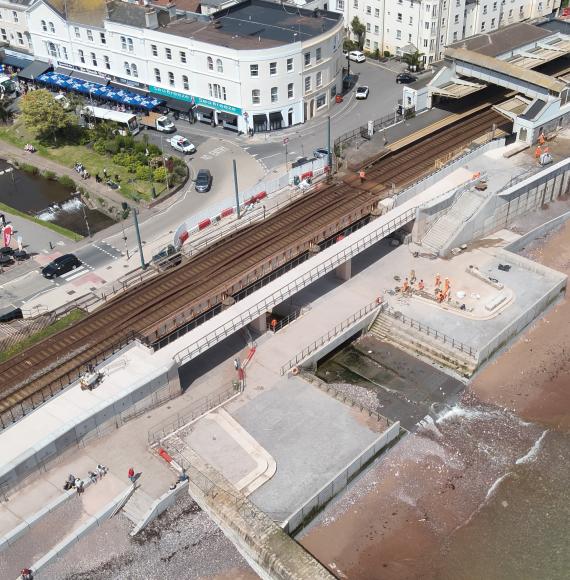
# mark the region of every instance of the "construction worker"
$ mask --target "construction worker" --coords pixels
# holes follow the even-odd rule
[[[271,323],[271,327],[274,333],[276,332],[277,321],[276,319],[272,319],[270,325]]]
[[[539,136],[538,141],[539,145],[544,145],[546,140],[543,132],[541,132]]]
[[[413,268],[410,272],[409,279],[411,284],[414,284],[416,280],[416,276],[415,271]]]
[[[362,168],[359,172],[360,181],[362,184],[365,180],[366,174],[364,170]]]
[[[446,277],[444,283],[443,291],[445,295],[446,294],[447,294],[450,289],[451,285],[449,280],[450,279]]]
[[[403,283],[402,290],[403,293],[405,293],[409,292],[410,288],[410,285],[407,277],[406,277]]]
[[[541,153],[542,155],[542,150],[540,144],[535,150],[535,157],[536,159],[540,158]]]
[[[435,283],[434,285],[436,290],[439,289],[439,288],[441,284],[441,277],[439,273],[437,273],[435,279]]]
[[[425,286],[423,279],[420,279],[419,283],[418,284],[418,290],[423,293]]]
[[[443,301],[444,297],[444,295],[442,291],[438,289],[436,293],[436,299],[438,303],[441,303]]]

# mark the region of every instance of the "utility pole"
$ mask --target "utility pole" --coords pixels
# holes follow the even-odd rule
[[[87,218],[85,207],[85,205],[82,199],[80,197],[81,208],[82,206],[83,215],[87,230],[88,236],[90,238],[91,238],[91,234],[90,229]]]
[[[146,266],[144,258],[143,251],[142,243],[139,226],[137,214],[139,214],[137,208],[129,206],[126,202],[122,202],[122,207],[125,212],[128,208],[132,209],[135,228],[139,251],[142,269],[145,270]]]
[[[329,168],[329,174],[332,174],[332,162],[331,139],[331,119],[330,114],[327,118],[327,149],[328,153],[327,158],[327,164]]]
[[[235,193],[236,203],[237,217],[239,220],[241,216],[240,211],[239,192],[238,185],[237,172],[237,168],[235,159],[233,159],[233,165],[234,183]]]
[[[121,219],[122,231],[122,235],[125,246],[125,248],[127,259],[130,259],[128,247],[127,242],[127,237],[125,233],[124,224],[124,216],[122,216]]]

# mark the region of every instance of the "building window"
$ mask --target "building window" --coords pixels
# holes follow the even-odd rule
[[[484,20],[481,24],[481,31],[484,31],[485,29],[485,22]]]
[[[160,83],[161,81],[161,77],[160,70],[157,68],[154,69],[154,74],[156,82]]]
[[[374,28],[374,32],[377,36],[379,33],[379,26],[377,25],[376,24]],[[377,44],[376,42],[375,44]]]
[[[218,74],[219,73],[223,73],[223,64],[221,59],[217,59],[216,62],[216,66]]]
[[[209,91],[209,96],[218,99],[226,100],[226,88],[222,87],[218,84],[213,84],[209,83],[208,85]]]
[[[127,50],[127,46],[126,37],[122,36],[120,37],[121,43],[121,47],[123,51],[125,51]]]
[[[269,65],[269,72],[271,76],[273,76],[277,75],[277,62],[270,62]]]
[[[453,35],[453,41],[457,41],[458,37],[458,33],[456,32],[454,32]],[[425,46],[427,46],[427,41],[423,41],[425,42]]]
[[[207,58],[207,66],[208,70],[214,70],[213,58],[209,56]]]
[[[87,32],[87,39],[92,42],[93,42],[93,35],[92,30],[88,29]]]
[[[413,25],[413,18],[411,15],[409,18],[409,24],[410,26]],[[442,20],[442,25],[444,25],[445,21],[445,19]]]
[[[131,63],[131,68],[133,77],[138,78],[138,69],[136,64],[135,63]]]
[[[410,32],[408,35],[408,42],[411,43],[412,41],[412,35]]]
[[[188,76],[184,75],[182,75],[182,81],[184,90],[189,90],[189,81]]]
[[[104,32],[100,32],[100,40],[101,44],[106,44],[106,37]]]
[[[307,93],[311,91],[311,78],[310,76],[306,76],[304,82],[305,93]]]
[[[105,68],[109,70],[110,70],[110,61],[108,56],[106,55],[105,54],[103,58],[104,60]]]
[[[401,40],[402,36],[401,34],[401,30],[396,30],[396,38],[397,40]]]
[[[288,99],[290,99],[294,98],[294,85],[293,83],[289,83],[288,86]]]
[[[23,46],[24,42],[23,36],[21,32],[17,32],[17,36],[18,42],[21,46],[22,44]]]
[[[127,76],[131,76],[131,70],[130,65],[126,60],[124,63],[124,67],[125,73]]]
[[[316,75],[316,85],[317,87],[321,87],[322,85],[322,73],[320,70]]]
[[[424,48],[427,48],[428,46],[428,41],[429,40],[425,39],[424,38],[423,43]]]
[[[157,45],[153,44],[151,46],[151,51],[153,56],[156,57],[158,56],[158,52]]]
[[[121,36],[121,46],[122,50],[132,52],[134,51],[133,40],[132,38],[128,38],[123,36]]]
[[[493,5],[493,11],[496,11],[497,9],[497,2],[494,2]]]
[[[345,4],[344,5],[344,0],[337,0],[336,4],[338,12],[343,12]]]
[[[293,65],[293,58],[288,58],[287,61],[287,72],[291,72],[294,70]]]
[[[519,9],[520,15],[520,17],[524,17],[524,7],[522,6],[520,6],[520,11]],[[542,10],[542,3],[539,3],[539,10]]]
[[[186,63],[187,61],[186,57],[186,53],[184,51],[180,51],[179,54],[181,64],[182,63]]]
[[[483,15],[486,15],[487,13],[487,5],[483,6]]]
[[[258,89],[253,89],[252,92],[252,104],[259,104],[260,102],[260,90]]]
[[[494,18],[492,18],[491,21],[491,27],[493,28],[495,27],[495,23],[496,19]]]
[[[365,44],[366,48],[370,48],[370,39],[367,38]]]
[[[458,24],[459,22],[459,15],[456,14],[454,18],[454,23]]]
[[[327,105],[326,104],[327,100],[326,93],[322,93],[324,94],[319,95],[316,100],[316,106],[317,110],[321,109],[322,108]]]
[[[371,27],[370,23],[366,23],[366,31],[369,32],[371,31]]]
[[[175,80],[174,73],[170,71],[168,73],[169,85],[171,86],[175,86]]]
[[[56,59],[59,55],[58,54],[57,48],[55,44],[51,42],[47,43],[48,54]]]
[[[90,54],[93,66],[96,67],[98,66],[97,63],[96,53],[92,52]]]
[[[133,52],[134,50],[133,39],[131,38],[127,38],[128,50],[129,52]]]
[[[358,0],[353,0],[353,7],[356,9],[358,9]]]
[[[80,31],[79,27],[74,27],[74,31],[75,37],[79,39],[81,38]],[[44,28],[45,22],[46,21],[42,21],[42,28],[45,30],[43,31],[47,30]]]
[[[371,6],[366,6],[366,13],[367,15],[371,15]]]
[[[402,22],[402,13],[397,13],[397,20],[398,22]]]
[[[381,17],[380,16],[380,10],[377,8],[375,8],[374,12],[374,16],[377,18]]]
[[[47,32],[47,24],[45,20],[41,20],[42,31]],[[76,30],[78,30],[77,27]]]
[[[170,48],[165,48],[165,55],[167,60],[172,60],[172,52]]]
[[[251,64],[250,67],[250,76],[253,77],[258,77],[259,75],[259,68],[257,64]]]
[[[16,11],[12,11],[12,13],[13,21],[17,23],[19,20],[18,13]]]
[[[278,88],[276,87],[272,87],[271,90],[271,102],[273,103],[278,101]]]
[[[84,51],[80,49],[78,51],[78,55],[81,63],[84,64],[85,64],[85,62]]]
[[[1,36],[3,41],[6,42],[7,42],[7,34],[5,29],[3,28],[1,28],[0,31]]]
[[[304,55],[304,62],[305,66],[311,65],[310,64],[311,60],[311,56],[310,52],[306,52]]]

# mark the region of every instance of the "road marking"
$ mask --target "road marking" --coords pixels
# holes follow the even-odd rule
[[[58,278],[63,279],[67,282],[84,275],[90,272],[90,269],[85,267],[83,265],[78,268],[60,276]]]
[[[268,159],[279,155],[281,155],[284,153],[279,152],[277,153],[260,158],[260,160]]]
[[[92,246],[111,257],[115,260],[119,257],[115,255],[101,247],[95,243],[93,243]],[[107,244],[111,249],[120,254],[117,249],[112,246],[109,244]],[[105,241],[100,243],[105,244]]]

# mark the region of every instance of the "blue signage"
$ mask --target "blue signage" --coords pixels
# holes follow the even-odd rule
[[[173,98],[191,103],[194,102],[194,98],[192,96],[181,93],[164,88],[152,86],[149,85],[149,92],[157,94],[164,96]]]
[[[242,111],[241,108],[234,107],[226,104],[213,101],[212,100],[198,97],[194,98],[195,103],[207,107],[221,111],[227,112],[236,115],[241,115]]]

